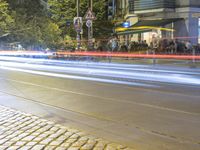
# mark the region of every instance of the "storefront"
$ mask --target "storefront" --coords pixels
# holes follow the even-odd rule
[[[145,41],[149,46],[152,40],[152,37],[163,38],[173,38],[173,33],[174,31],[172,27],[174,22],[175,22],[181,19],[158,19],[156,20],[141,20],[134,24],[128,28],[117,27],[116,30],[120,40],[122,42],[128,43],[127,40],[130,42],[134,41],[138,42],[139,41]],[[167,25],[170,27],[165,27]]]

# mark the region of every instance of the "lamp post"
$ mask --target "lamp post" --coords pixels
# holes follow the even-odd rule
[[[91,25],[92,26],[88,27],[88,47],[91,51],[93,48],[93,43],[92,38],[93,40],[93,21],[91,20],[90,19]],[[92,13],[93,11],[93,0],[89,0],[88,2],[89,6],[88,6]]]
[[[81,42],[80,39],[81,41],[80,37],[80,33],[81,32],[77,31],[77,49],[79,50],[81,46]],[[76,5],[77,9],[77,17],[79,17],[80,1],[81,0],[76,0],[76,3],[77,7]]]
[[[90,0],[90,8],[93,13],[93,0]],[[91,26],[91,40],[93,37],[93,26]]]
[[[79,17],[79,12],[80,0],[76,0],[77,10],[77,17]]]

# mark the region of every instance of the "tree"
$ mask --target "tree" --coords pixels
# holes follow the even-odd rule
[[[26,48],[30,47],[34,48],[47,47],[57,47],[57,48],[63,44],[67,37],[68,41],[72,40],[73,42],[76,38],[76,32],[73,25],[73,19],[76,15],[76,5],[75,0],[48,0],[48,4],[46,0],[0,0],[0,35],[10,35],[3,39],[9,43],[19,43]],[[93,10],[97,18],[94,22],[94,37],[99,38],[103,38],[109,36],[112,31],[112,26],[111,22],[107,21],[106,14],[105,0],[94,0],[94,6]],[[88,4],[89,0],[81,0],[80,7],[80,16],[84,17],[88,9]],[[87,39],[87,28],[85,24],[86,20],[84,20],[84,26],[83,24],[84,33],[83,37]]]
[[[14,20],[13,19],[9,13],[8,7],[8,3],[4,0],[0,0],[0,36],[3,36],[8,35],[10,29]]]
[[[47,10],[44,4],[44,1],[38,0],[18,0],[12,1],[14,0],[8,0],[9,6],[12,11],[12,15],[15,21],[15,24],[13,28],[12,33],[8,40],[10,42],[18,42],[26,48],[31,48],[38,49],[40,48],[56,46],[56,42],[58,41],[60,35],[60,30],[58,29],[56,24],[52,23],[52,22],[49,18],[47,12]]]
[[[49,20],[48,21],[47,25],[44,25],[46,26],[41,29],[43,29],[42,32],[43,32],[42,37],[42,42],[45,46],[53,49],[56,48],[60,48],[61,44],[62,44],[61,41],[62,41],[60,37],[61,33],[61,30],[60,30],[58,25],[54,23]]]
[[[94,23],[94,32],[97,37],[109,37],[111,35],[113,27],[115,26],[113,26],[114,24],[110,21],[108,21],[107,16],[107,11],[105,5],[105,0],[94,0],[94,3],[93,10],[96,15],[97,20]]]
[[[65,38],[66,34],[73,36],[76,34],[73,28],[72,21],[73,23],[73,18],[74,18],[76,14],[76,10],[75,8],[76,6],[75,1],[67,0],[48,0],[48,4],[50,9],[49,10],[51,19],[57,24],[58,24],[59,28],[62,30],[62,34],[61,35],[63,39]],[[67,21],[71,22],[70,23],[70,25],[66,26]]]

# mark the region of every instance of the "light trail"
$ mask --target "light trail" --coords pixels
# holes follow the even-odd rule
[[[46,52],[34,51],[0,51],[0,56],[51,56],[54,54],[52,52],[44,53]]]
[[[54,57],[58,56],[62,57],[79,56],[84,56],[101,57],[112,57],[129,58],[138,58],[155,59],[169,59],[186,60],[200,60],[200,55],[174,55],[156,54],[137,54],[129,53],[107,52],[78,52],[80,51],[72,52],[46,52],[28,51],[0,51],[0,56],[33,56]]]
[[[111,52],[113,53],[105,52],[56,52],[56,55],[61,55],[78,56],[88,56],[105,57],[117,57],[134,58],[139,58],[156,59],[170,59],[187,60],[191,60],[195,59],[200,60],[200,56],[198,55],[169,55],[153,54],[140,54],[124,53],[117,53]]]
[[[142,71],[146,72],[165,73],[171,73],[193,75],[200,75],[200,71],[197,71],[197,69],[190,71],[192,70],[171,70],[171,68],[167,68],[163,69],[159,68],[155,69],[155,67],[152,68],[152,66],[146,65],[125,64],[113,63],[94,62],[90,62],[74,61],[57,60],[45,59],[24,58],[18,57],[14,57],[0,56],[0,61],[5,61],[0,63],[8,66],[9,63],[14,61],[15,62],[26,63],[21,67],[25,67],[26,65],[27,64],[34,64],[49,65],[53,65],[57,66],[57,68],[64,66],[65,67],[82,67],[86,68],[103,69],[112,69],[126,71]],[[66,70],[66,68],[62,68],[59,70]],[[6,61],[10,61],[8,62],[4,62]],[[36,68],[40,68],[39,66]],[[47,67],[44,68],[48,68],[48,65]]]
[[[2,66],[0,68],[5,70],[9,70],[14,71],[23,72],[33,74],[47,76],[61,78],[71,79],[78,80],[82,80],[91,81],[107,83],[117,84],[128,85],[134,86],[149,87],[159,87],[157,86],[156,86],[148,84],[138,83],[123,81],[114,80],[108,79],[104,79],[92,77],[86,77],[71,75],[61,74],[49,72],[36,71],[34,70],[22,69],[10,67],[6,67]]]
[[[1,68],[5,69],[5,67],[13,69],[17,69],[14,71],[22,71],[27,70],[25,72],[33,73],[34,72],[35,74],[42,71],[43,72],[41,75],[47,75],[49,74],[55,77],[63,77],[63,76],[74,79],[88,80],[92,81],[103,82],[108,82],[115,81],[111,83],[127,84],[130,85],[134,85],[136,81],[134,80],[141,81],[149,81],[165,83],[178,84],[193,85],[195,86],[200,85],[200,79],[199,74],[190,75],[184,74],[184,72],[175,71],[171,72],[163,71],[161,70],[159,73],[159,69],[155,71],[148,69],[142,68],[144,69],[139,69],[139,71],[136,69],[130,70],[126,70],[120,69],[120,67],[117,69],[112,69],[106,68],[106,69],[98,67],[88,68],[86,67],[84,68],[80,66],[68,66],[70,67],[64,66],[56,66],[37,64],[18,63],[12,62],[1,62]],[[68,75],[70,74],[76,74],[74,75]],[[51,74],[56,74],[55,76]],[[90,77],[85,77],[85,76],[89,76]],[[44,73],[45,71],[47,74]]]

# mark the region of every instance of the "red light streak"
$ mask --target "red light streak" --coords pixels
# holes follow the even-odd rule
[[[88,56],[105,57],[120,57],[137,58],[147,58],[164,59],[177,59],[182,60],[180,59],[187,60],[196,59],[200,60],[200,56],[198,55],[194,56],[192,55],[171,55],[155,54],[156,55],[152,54],[139,54],[123,53],[116,53],[112,52],[114,53],[104,52],[58,52],[56,53],[59,57],[59,55],[63,55],[78,56]]]
[[[130,58],[139,58],[154,59],[152,58],[159,59],[169,59],[186,60],[192,60],[197,59],[195,60],[200,60],[200,55],[182,55],[158,54],[137,54],[121,52],[122,53],[116,52],[83,52],[77,51],[75,52],[57,52],[53,53],[56,54],[58,56],[86,56],[103,57],[113,57]],[[9,54],[10,56],[19,55],[24,55],[24,52],[26,55],[31,54],[29,55],[45,54],[49,54],[50,57],[51,53],[46,52],[48,53],[33,51],[0,51],[0,54],[3,55]]]

